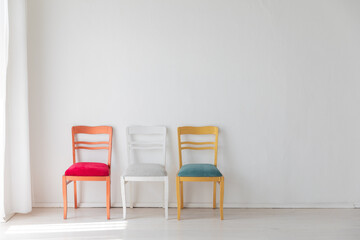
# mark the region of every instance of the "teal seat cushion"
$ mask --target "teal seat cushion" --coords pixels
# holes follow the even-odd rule
[[[215,165],[211,164],[187,164],[182,166],[178,174],[179,177],[221,177],[222,175]]]

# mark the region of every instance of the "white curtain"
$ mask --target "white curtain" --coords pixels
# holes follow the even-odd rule
[[[0,81],[0,98],[1,102],[0,113],[0,178],[0,205],[0,212],[2,221],[15,213],[26,213],[31,211],[31,188],[30,165],[29,142],[28,92],[27,67],[27,49],[26,26],[26,0],[0,0],[0,19],[0,40],[1,48],[0,53],[1,57],[0,68],[1,72]]]
[[[8,17],[7,13],[8,13],[7,1],[3,0],[0,0],[0,215],[2,222],[5,217],[5,208],[4,204],[5,200],[4,198],[5,194],[4,176],[5,172],[4,170],[5,158],[5,109],[6,97],[6,70],[7,62],[8,56],[7,58],[8,42]]]

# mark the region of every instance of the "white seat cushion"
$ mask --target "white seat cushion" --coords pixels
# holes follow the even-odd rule
[[[160,164],[142,163],[138,163],[140,164],[131,164],[126,170],[124,176],[167,176],[167,173],[164,166]]]

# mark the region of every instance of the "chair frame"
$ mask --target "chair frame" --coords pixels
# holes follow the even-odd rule
[[[223,211],[224,189],[224,176],[218,177],[183,177],[177,176],[182,166],[182,150],[214,150],[214,165],[217,166],[218,140],[218,127],[213,126],[195,127],[187,126],[185,127],[178,127],[178,139],[179,161],[179,171],[177,172],[176,179],[177,203],[177,219],[180,220],[181,210],[184,206],[183,201],[183,182],[213,182],[213,208],[216,209],[216,183],[220,183],[220,216],[223,221]],[[215,135],[215,142],[202,142],[182,141],[181,138],[182,135]],[[203,146],[200,145],[207,145]]]
[[[130,165],[133,161],[132,154],[134,150],[151,150],[155,149],[162,150],[162,162],[166,171],[166,135],[167,131],[166,127],[160,126],[128,126],[127,129],[127,142],[128,162]],[[125,185],[129,182],[129,194],[128,192],[130,207],[131,209],[134,206],[132,194],[132,182],[164,182],[164,200],[165,218],[168,219],[168,191],[169,193],[168,184],[168,175],[164,176],[121,176],[121,191],[122,197],[123,215],[123,219],[126,219],[126,192]],[[152,141],[141,142],[132,140],[132,135],[163,135],[163,141],[156,142]]]
[[[111,165],[112,143],[112,139],[113,131],[112,127],[108,126],[72,126],[72,146],[73,164],[77,163],[76,162],[76,150],[80,149],[95,150],[108,150],[108,160],[107,164],[109,168],[109,176],[65,176],[65,173],[62,177],[63,198],[64,206],[64,219],[68,218],[67,217],[67,185],[72,182],[74,183],[74,208],[77,209],[78,208],[77,197],[77,188],[76,181],[106,181],[106,201],[107,215],[107,219],[110,219],[111,195]],[[100,142],[84,141],[76,141],[75,137],[78,134],[109,134],[109,140]],[[108,145],[106,146],[95,146],[97,145]]]

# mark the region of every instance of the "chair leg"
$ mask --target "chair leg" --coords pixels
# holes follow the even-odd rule
[[[180,179],[177,175],[176,180],[176,184],[177,200],[177,219],[180,220],[181,202],[181,198],[180,193],[181,195],[180,188]]]
[[[168,177],[166,177],[164,183],[164,202],[165,214],[165,218],[168,219]]]
[[[181,203],[181,208],[183,209],[184,208],[183,197],[183,182],[180,181],[180,189]]]
[[[63,197],[63,203],[64,207],[63,205],[64,211],[64,219],[67,219],[67,189],[66,178],[64,175],[62,178]]]
[[[74,208],[77,209],[77,186],[76,181],[73,181],[74,185]]]
[[[217,182],[215,180],[213,183],[213,209],[217,208],[216,207],[216,186]]]
[[[162,204],[162,208],[166,209],[165,208],[165,197],[166,193],[165,188],[165,177],[164,180],[164,186],[163,191],[164,189],[163,194],[163,200],[164,200]]]
[[[129,187],[129,190],[128,195],[130,208],[133,208],[133,194],[132,196],[133,192],[133,184],[132,182],[128,182],[129,184],[128,183]]]
[[[221,220],[223,220],[224,219],[223,214],[223,210],[224,194],[224,177],[221,177],[220,184],[220,212]]]
[[[125,186],[125,181],[123,177],[121,177],[121,191],[122,199],[123,215],[123,219],[126,219],[126,200],[125,191],[126,193]]]
[[[106,200],[107,214],[107,218],[109,221],[110,217],[110,213],[111,197],[111,192],[110,177],[107,177],[106,184]]]

